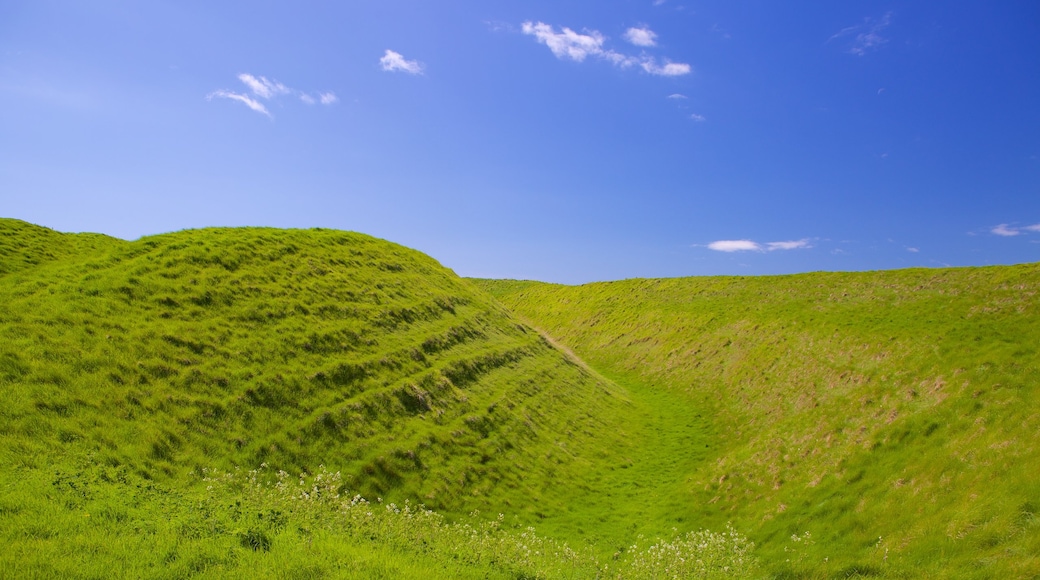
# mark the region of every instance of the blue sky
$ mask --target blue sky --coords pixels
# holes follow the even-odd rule
[[[462,275],[537,279],[571,283],[621,278],[998,264],[1040,261],[1040,2],[800,2],[656,0],[585,1],[119,2],[7,1],[0,10],[0,214],[67,231],[95,231],[125,238],[203,226],[327,227],[365,232],[424,251]]]

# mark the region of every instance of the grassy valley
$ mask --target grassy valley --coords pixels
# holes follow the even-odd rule
[[[1040,343],[1040,266],[1029,266],[852,273],[820,273],[775,277],[728,277],[621,281],[572,287],[532,282],[480,281],[500,301],[571,348],[597,370],[627,386],[635,401],[665,391],[682,400],[685,414],[706,420],[704,448],[689,448],[687,454],[708,456],[702,462],[688,462],[681,479],[681,513],[709,527],[729,521],[757,542],[759,554],[775,576],[874,575],[952,577],[1032,577],[1040,572],[1040,494],[1037,395],[1040,360],[1035,345]],[[664,422],[664,433],[678,426]]]
[[[360,234],[319,229],[215,228],[151,236],[130,242],[93,234],[64,234],[15,220],[0,219],[0,552],[0,569],[16,577],[670,578],[675,577],[1031,577],[1040,574],[1040,451],[1036,450],[1040,266],[624,281],[573,286],[518,281],[465,280],[417,251]]]
[[[270,507],[289,494],[278,474],[293,474],[290,481],[304,493],[319,474],[337,474],[334,494],[361,495],[376,504],[422,505],[478,529],[502,513],[520,534],[531,523],[564,541],[594,536],[581,500],[598,473],[632,453],[625,426],[634,411],[624,392],[560,351],[481,292],[421,253],[363,235],[324,230],[290,231],[254,228],[187,231],[126,242],[100,236],[62,234],[13,220],[1,222],[0,248],[0,458],[3,462],[0,513],[6,532],[3,568],[105,576],[114,564],[136,576],[143,553],[147,568],[253,574],[237,562],[250,529],[265,537],[264,550],[288,550],[311,525],[287,526],[294,511]],[[391,562],[412,562],[415,555],[380,556],[387,548],[369,546],[382,532],[369,532],[362,551]],[[457,553],[441,551],[425,560],[449,559],[448,577],[463,573]],[[480,576],[497,569],[472,550]],[[331,502],[323,521],[336,528],[338,503]],[[209,479],[220,482],[227,493],[214,497]],[[157,551],[179,543],[187,547],[161,557]],[[269,541],[287,527],[294,540]],[[243,474],[259,468],[261,475],[246,483]],[[425,569],[415,561],[403,570]]]

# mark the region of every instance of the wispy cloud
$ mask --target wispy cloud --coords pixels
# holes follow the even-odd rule
[[[716,23],[711,26],[710,31],[711,32],[720,36],[724,39],[730,39],[731,35],[728,31],[723,29]]]
[[[1010,237],[1019,235],[1023,232],[1016,228],[1010,227],[1006,224],[1001,224],[996,226],[991,229],[991,233],[1000,236]]]
[[[1040,224],[1018,227],[1007,224],[1000,224],[990,229],[990,233],[1000,236],[1009,237],[1017,236],[1029,232],[1040,232]]]
[[[213,92],[207,96],[207,100],[211,100],[215,97],[229,99],[241,102],[251,109],[272,118],[272,116],[263,104],[256,100],[251,98],[247,95],[221,89]]]
[[[805,249],[811,247],[808,239],[801,239],[803,240],[788,241],[770,242],[766,244],[766,249],[770,251],[779,250]]]
[[[319,93],[318,99],[305,92],[291,88],[278,81],[270,80],[265,77],[242,73],[237,78],[248,88],[252,95],[221,89],[207,95],[207,100],[211,100],[216,97],[229,99],[243,103],[252,110],[273,118],[270,112],[259,99],[272,100],[283,95],[296,94],[303,103],[310,105],[315,104],[319,99],[322,104],[328,105],[338,101],[332,92]]]
[[[514,32],[516,27],[512,24],[507,22],[495,20],[485,20],[484,23],[491,32],[498,32],[503,31]]]
[[[269,99],[277,95],[288,94],[293,91],[281,83],[276,81],[271,81],[262,76],[256,77],[250,74],[244,73],[237,76],[241,81],[249,87],[254,94],[265,99]]]
[[[652,31],[649,27],[644,26],[642,27],[631,27],[624,33],[623,38],[633,45],[643,47],[651,47],[656,46],[656,42],[657,34]]]
[[[660,76],[682,76],[690,73],[693,70],[689,64],[671,62],[666,60],[663,65],[658,65],[655,59],[648,57],[641,61],[641,66],[647,73]]]
[[[422,74],[424,68],[423,64],[416,60],[406,60],[400,53],[387,49],[384,55],[379,61],[383,71],[392,72],[403,72],[415,75]]]
[[[872,17],[865,18],[862,23],[845,28],[831,36],[828,41],[846,38],[851,38],[848,48],[849,53],[859,56],[863,56],[869,52],[876,50],[881,46],[888,42],[888,38],[881,33],[891,24],[892,13],[889,12],[878,18]]]
[[[707,120],[705,116],[698,114],[695,113],[690,115],[690,118],[694,121],[699,123],[700,122],[704,122]]]
[[[919,248],[913,247],[906,247],[906,250],[911,253],[919,253]]]
[[[666,59],[663,64],[658,64],[654,57],[643,55],[639,56],[627,55],[605,47],[607,37],[595,30],[586,30],[580,33],[563,26],[559,31],[551,25],[541,22],[523,22],[521,30],[523,34],[533,36],[537,42],[546,45],[557,58],[577,62],[584,62],[589,56],[605,60],[618,67],[625,68],[637,65],[649,74],[660,76],[680,76],[693,72],[689,64],[672,62]],[[657,36],[647,28],[641,29],[632,28],[625,34],[628,40],[639,46],[653,46],[654,44],[638,44],[629,37],[636,30],[634,37],[641,42],[652,41]]]
[[[677,93],[671,94],[666,97],[666,98],[674,100],[684,100],[689,98],[685,95]]]
[[[808,249],[812,247],[808,239],[786,241],[768,242],[763,245],[751,240],[744,239],[742,240],[721,240],[713,242],[707,245],[709,249],[722,252],[733,252],[748,251],[769,252],[779,250]]]

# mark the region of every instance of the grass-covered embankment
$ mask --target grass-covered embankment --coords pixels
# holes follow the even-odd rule
[[[711,528],[728,521],[757,541],[765,565],[775,573],[921,575],[944,577],[1025,577],[1040,573],[1040,475],[1038,392],[1040,372],[1040,265],[1003,267],[854,273],[820,273],[774,277],[725,277],[627,281],[570,286],[510,281],[477,281],[504,304],[575,351],[595,369],[628,385],[635,405],[645,392],[664,391],[681,398],[689,414],[710,417],[708,461],[696,462],[681,476],[683,515]],[[662,422],[659,430],[670,433],[676,425]]]
[[[223,485],[215,496],[204,479],[214,473],[246,472],[263,464],[309,481],[323,466],[339,475],[335,491],[398,503],[426,504],[453,521],[476,509],[485,515],[471,522],[475,530],[501,512],[520,528],[502,544],[590,545],[577,577],[601,573],[600,561],[638,563],[655,554],[647,545],[610,560],[609,554],[636,537],[588,518],[591,513],[609,521],[614,505],[586,500],[597,478],[632,453],[629,424],[635,410],[621,390],[560,351],[472,285],[420,253],[364,235],[324,230],[208,229],[153,236],[130,242],[100,236],[58,233],[14,220],[0,220],[0,525],[4,570],[89,576],[187,574],[209,571],[227,575],[307,575],[317,569],[334,575],[355,574],[474,576],[557,575],[548,568],[519,563],[493,544],[449,546],[455,524],[425,531],[448,538],[425,549],[420,538],[379,535],[398,524],[350,527],[339,498],[310,511],[274,492],[257,494],[249,485]],[[538,525],[539,537],[522,538],[528,524]],[[674,532],[642,522],[639,529]]]

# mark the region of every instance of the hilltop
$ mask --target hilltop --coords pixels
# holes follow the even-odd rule
[[[1040,375],[1040,264],[1020,266],[851,273],[819,273],[766,277],[722,277],[637,280],[570,286],[518,281],[476,281],[509,308],[546,331],[608,377],[627,387],[634,401],[663,390],[681,399],[687,414],[705,418],[707,455],[682,473],[682,501],[687,517],[709,527],[728,521],[757,541],[762,558],[776,575],[922,575],[940,577],[1028,577],[1040,573],[1040,510],[1038,379]]]

